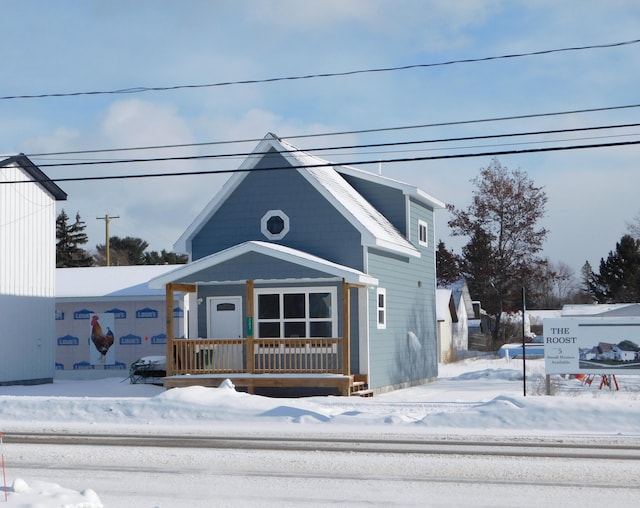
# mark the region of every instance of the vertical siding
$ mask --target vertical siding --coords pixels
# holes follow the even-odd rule
[[[385,329],[377,329],[375,306],[375,288],[369,291],[370,309],[370,380],[372,388],[381,388],[401,385],[437,377],[437,328],[435,294],[435,266],[433,220],[433,211],[410,200],[410,223],[412,243],[421,251],[421,258],[404,258],[379,251],[371,250],[368,256],[368,273],[378,278],[380,282],[379,286],[386,289],[387,309],[387,324]],[[417,242],[418,220],[426,221],[429,226],[429,247],[419,246]],[[418,344],[408,338],[408,332],[413,332],[418,340]]]
[[[39,380],[52,378],[54,366],[54,321],[55,271],[55,200],[35,183],[0,184],[0,295],[2,302],[0,309],[0,343],[2,347],[0,358],[0,382]],[[5,166],[0,169],[0,181],[30,181],[19,167]]]
[[[55,254],[55,202],[40,186],[30,183],[0,184],[0,294],[8,294],[53,297],[55,292],[54,284]],[[20,168],[14,167],[2,167],[0,171],[0,179],[7,181],[29,181]]]

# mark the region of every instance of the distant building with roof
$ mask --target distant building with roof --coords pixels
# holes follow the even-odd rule
[[[149,288],[149,280],[172,270],[181,265],[142,265],[130,266],[56,268],[55,328],[55,355],[56,375],[60,377],[80,377],[127,374],[131,364],[142,357],[166,354],[166,316],[165,291]],[[91,318],[96,314],[103,323],[107,323],[114,335],[114,343],[109,349],[108,361],[101,362],[91,338]],[[174,325],[174,335],[178,337],[186,335],[185,327],[188,302],[177,293],[170,307]]]

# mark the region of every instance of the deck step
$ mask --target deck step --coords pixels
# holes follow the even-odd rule
[[[351,392],[351,396],[368,397],[373,397],[374,393],[375,392],[371,389],[360,389],[362,390],[358,390]]]

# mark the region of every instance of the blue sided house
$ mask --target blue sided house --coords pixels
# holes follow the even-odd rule
[[[167,387],[196,385],[217,386],[227,379],[253,393],[325,394],[329,393],[369,395],[434,379],[438,371],[434,229],[434,212],[445,204],[416,187],[356,168],[333,164],[298,149],[269,133],[177,241],[174,250],[189,253],[190,263],[150,280],[151,287],[166,289],[166,301],[173,302],[175,292],[189,292],[188,337],[173,337],[170,312],[167,322]]]

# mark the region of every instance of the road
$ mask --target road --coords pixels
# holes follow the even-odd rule
[[[200,438],[125,436],[29,436],[12,435],[5,438],[7,477],[48,481],[79,491],[89,487],[97,492],[105,507],[165,508],[170,507],[322,507],[326,506],[435,507],[470,506],[513,507],[561,506],[564,508],[607,505],[616,507],[636,506],[640,490],[640,448],[636,442],[603,443],[546,438],[537,440],[417,439],[402,437],[380,439],[370,436],[346,441],[325,436],[308,438],[231,436]]]

